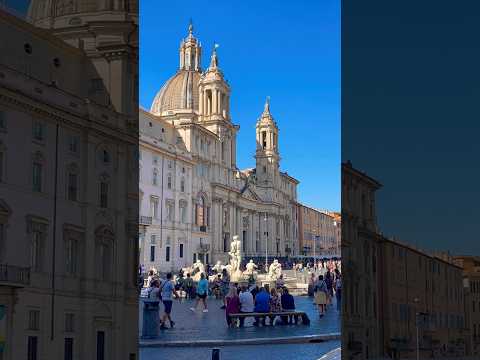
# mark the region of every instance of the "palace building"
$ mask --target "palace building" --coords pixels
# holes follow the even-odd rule
[[[32,0],[27,18],[0,8],[0,32],[5,40],[0,42],[0,350],[0,359],[136,359],[138,346],[138,314],[137,269],[138,176],[138,106],[137,19],[138,5],[136,1],[54,1]]]
[[[279,128],[271,112],[268,98],[256,124],[256,137],[255,166],[248,169],[238,169],[236,161],[236,138],[240,127],[233,122],[230,110],[230,85],[225,79],[216,49],[212,51],[209,66],[204,70],[201,65],[202,49],[190,23],[187,36],[181,42],[179,52],[179,66],[176,72],[160,89],[155,98],[149,111],[140,111],[141,133],[144,138],[155,138],[158,144],[141,143],[142,151],[140,193],[142,197],[140,214],[149,223],[141,226],[143,242],[140,262],[148,268],[153,266],[160,270],[175,270],[198,259],[211,264],[217,261],[227,262],[230,241],[234,235],[239,235],[242,243],[244,257],[264,261],[267,255],[269,264],[275,258],[298,254],[297,180],[280,169]],[[158,156],[156,164],[153,156]]]

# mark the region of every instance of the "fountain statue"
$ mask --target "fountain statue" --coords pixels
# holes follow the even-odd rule
[[[243,274],[246,275],[250,276],[251,275],[255,275],[256,273],[255,269],[257,269],[258,268],[256,264],[254,263],[252,259],[250,259],[250,260],[246,265],[246,269]]]
[[[221,261],[217,261],[217,262],[212,268],[212,270],[218,274],[219,273],[221,273],[224,268],[224,266]]]
[[[205,268],[203,264],[199,258],[192,266],[193,280],[195,281],[199,281],[200,279],[200,274],[205,272]]]
[[[241,248],[241,242],[238,235],[234,235],[232,241],[230,245],[230,250],[229,254],[230,258],[230,275],[231,281],[235,282],[242,279],[242,273],[240,269],[241,259],[242,261]]]
[[[268,279],[274,281],[275,281],[279,278],[282,273],[282,267],[280,263],[279,263],[277,259],[275,259],[270,265],[268,275]]]

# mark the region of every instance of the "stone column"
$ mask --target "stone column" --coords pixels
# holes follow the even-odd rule
[[[203,114],[204,108],[203,99],[204,95],[204,91],[202,90],[200,90],[199,95],[199,113],[202,114]]]
[[[254,220],[253,211],[249,210],[249,223],[250,237],[249,235],[250,240],[250,242],[249,240],[250,245],[248,248],[248,249],[250,253],[254,253],[255,247],[255,237],[254,224]]]
[[[222,97],[222,94],[219,90],[217,93],[217,112],[218,114],[222,114],[222,100],[221,102]]]

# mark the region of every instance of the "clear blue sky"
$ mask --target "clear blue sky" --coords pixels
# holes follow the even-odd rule
[[[281,169],[299,180],[298,196],[300,201],[314,207],[340,210],[340,4],[340,0],[304,1],[201,1],[162,2],[151,0],[142,0],[140,14],[140,104],[148,110],[156,93],[165,81],[175,73],[178,67],[178,49],[181,38],[186,36],[189,19],[193,19],[195,36],[203,43],[202,67],[207,67],[214,41],[220,44],[218,51],[220,66],[232,88],[231,107],[233,122],[240,125],[238,140],[238,167],[243,168],[255,166],[255,123],[262,110],[267,95],[271,97],[271,111],[280,129],[279,142],[281,157]]]

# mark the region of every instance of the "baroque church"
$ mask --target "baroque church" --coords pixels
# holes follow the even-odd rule
[[[161,216],[155,228],[155,219],[145,234],[147,240],[152,232],[157,232],[159,237],[169,240],[160,244],[161,250],[159,257],[154,255],[154,248],[149,252],[144,249],[140,261],[146,268],[153,267],[163,271],[176,270],[199,259],[204,263],[227,262],[230,243],[234,235],[239,235],[245,260],[253,258],[257,262],[262,262],[298,254],[297,203],[297,186],[299,181],[280,170],[279,129],[271,112],[268,98],[256,124],[256,135],[255,168],[239,169],[236,162],[237,134],[240,128],[231,117],[230,104],[230,85],[226,80],[221,69],[216,47],[212,51],[208,67],[202,68],[202,47],[190,23],[187,36],[181,40],[179,51],[179,66],[176,72],[160,89],[154,99],[149,111],[140,110],[140,133],[147,136],[153,132],[152,122],[160,126],[162,134],[173,133],[165,140],[170,142],[170,149],[179,153],[164,154],[173,161],[180,161],[178,154],[182,154],[185,163],[181,167],[185,174],[185,166],[192,168],[191,176],[186,177],[186,189],[173,196],[173,199],[161,198],[162,209],[171,203],[170,209],[165,208],[166,214],[173,214],[168,222]],[[143,184],[150,183],[151,166],[147,164],[148,170],[141,169],[141,183],[140,196],[145,199]],[[140,212],[151,212],[147,205],[141,203]],[[173,184],[185,185],[185,180],[178,181],[174,177]],[[182,205],[187,208],[186,215],[181,211]],[[146,239],[141,246],[145,248],[149,244]],[[149,126],[145,126],[147,117]]]

